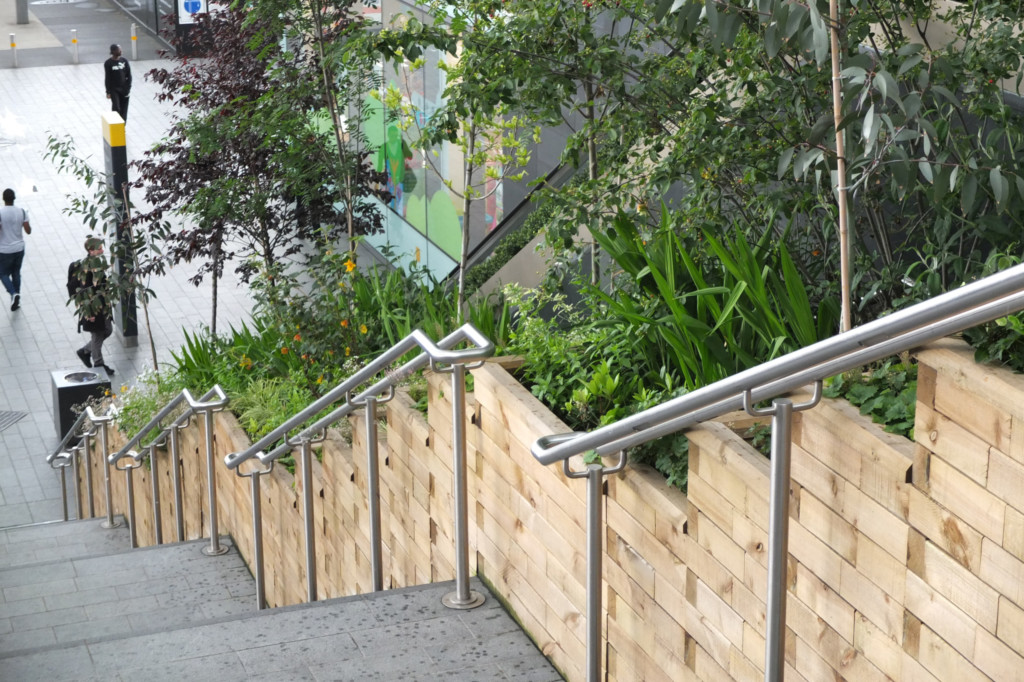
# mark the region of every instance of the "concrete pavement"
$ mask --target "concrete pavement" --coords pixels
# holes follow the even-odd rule
[[[48,135],[70,136],[83,156],[99,169],[104,168],[100,116],[110,107],[104,93],[102,63],[0,69],[0,188],[13,187],[17,194],[16,205],[26,208],[34,231],[26,239],[21,310],[11,312],[5,292],[0,297],[0,413],[14,413],[0,416],[0,427],[21,414],[26,415],[0,431],[0,527],[57,519],[62,516],[58,478],[43,460],[59,442],[54,424],[50,371],[83,368],[74,351],[87,337],[77,332],[74,314],[66,304],[65,280],[68,263],[82,256],[84,237],[90,232],[79,217],[64,215],[68,194],[86,192],[74,177],[59,174],[52,163],[44,159]],[[182,344],[185,330],[195,330],[211,321],[211,295],[208,283],[196,288],[187,281],[196,269],[181,265],[150,284],[157,297],[151,304],[152,337],[161,363],[170,360],[170,352]],[[137,158],[168,129],[168,106],[155,101],[156,88],[143,77],[144,72],[167,63],[155,60],[133,62],[134,84],[127,128],[128,160]],[[140,335],[137,347],[127,347],[111,336],[104,348],[106,362],[118,371],[112,386],[131,384],[136,374],[151,367],[149,337],[142,327],[140,310]],[[223,328],[250,315],[250,300],[230,273],[221,286],[218,325]]]

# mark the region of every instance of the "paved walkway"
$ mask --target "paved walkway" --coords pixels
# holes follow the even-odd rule
[[[80,257],[87,229],[78,218],[64,215],[68,193],[85,193],[74,178],[58,174],[54,166],[43,158],[49,134],[72,136],[81,154],[102,170],[103,152],[100,117],[109,107],[103,88],[102,60],[110,42],[128,43],[128,39],[108,37],[132,21],[123,15],[110,12],[105,24],[95,24],[90,42],[106,44],[99,54],[89,50],[93,63],[23,67],[27,63],[54,64],[53,33],[43,25],[32,26],[36,48],[19,39],[19,68],[10,68],[4,52],[0,50],[0,188],[13,187],[17,194],[16,204],[28,210],[33,232],[27,238],[21,310],[11,313],[5,292],[0,291],[0,403],[0,412],[28,413],[6,429],[0,413],[0,527],[57,519],[62,517],[58,477],[46,465],[43,458],[59,444],[53,419],[52,370],[83,369],[73,350],[85,343],[86,335],[77,333],[75,316],[66,304],[65,280],[68,263]],[[195,268],[182,266],[150,284],[157,297],[149,309],[159,362],[168,362],[171,350],[181,347],[185,329],[192,330],[210,322],[211,301],[209,284],[196,288],[187,282]],[[127,127],[128,160],[139,157],[168,127],[167,105],[154,101],[155,88],[142,74],[167,62],[154,60],[133,62],[134,83]],[[151,367],[148,336],[142,326],[140,310],[140,335],[137,347],[126,347],[114,336],[105,343],[105,360],[117,370],[114,387],[130,383],[138,373]],[[218,327],[246,318],[251,307],[244,290],[230,277],[221,286]],[[65,16],[94,10],[101,2],[60,5]],[[5,0],[0,18],[8,32],[13,31],[13,0]],[[59,14],[48,19],[54,26],[61,21]],[[49,14],[56,7],[31,4],[30,8],[46,7]]]

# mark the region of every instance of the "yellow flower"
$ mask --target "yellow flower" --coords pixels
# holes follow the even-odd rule
[[[356,267],[356,266],[355,262],[350,259],[346,260],[344,264],[346,268],[346,272],[352,272]]]
[[[419,247],[416,247],[415,252],[415,262],[419,263],[421,260],[421,251]]]
[[[324,379],[323,375],[320,375],[316,381],[317,384],[322,384],[324,380]]]
[[[360,327],[360,331],[362,334],[366,334],[368,332],[368,328],[365,324],[361,324]]]
[[[350,347],[346,347],[345,350],[345,355],[348,356],[351,354],[351,350]]]

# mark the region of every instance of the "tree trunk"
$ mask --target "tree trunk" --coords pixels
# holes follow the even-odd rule
[[[463,190],[463,217],[460,265],[458,280],[457,305],[458,325],[462,325],[464,321],[463,307],[464,298],[465,275],[469,246],[469,227],[472,198],[470,192],[474,168],[473,157],[475,151],[476,123],[471,121],[468,127],[465,169],[465,184]]]

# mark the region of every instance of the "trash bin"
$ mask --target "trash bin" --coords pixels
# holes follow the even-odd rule
[[[58,437],[63,438],[71,428],[78,416],[73,407],[82,405],[91,398],[105,395],[110,389],[111,384],[104,371],[80,370],[59,370],[51,371],[54,419]]]

